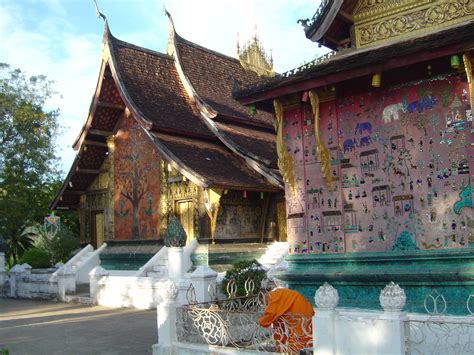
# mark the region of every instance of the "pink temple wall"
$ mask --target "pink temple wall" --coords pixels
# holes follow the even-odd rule
[[[115,240],[130,240],[159,239],[160,166],[159,157],[154,146],[139,126],[131,117],[127,117],[115,137],[114,168],[114,188]]]
[[[456,75],[433,80],[402,84],[388,89],[355,94],[344,94],[329,102],[322,103],[320,109],[320,129],[325,144],[331,152],[334,192],[329,193],[321,175],[321,168],[315,157],[314,120],[309,106],[285,110],[285,138],[288,150],[295,160],[296,195],[286,191],[288,218],[288,237],[291,253],[324,253],[366,251],[387,251],[398,247],[407,248],[407,236],[420,249],[463,248],[474,242],[472,228],[468,227],[473,218],[469,168],[473,171],[471,122],[472,115],[469,107],[467,85]]]

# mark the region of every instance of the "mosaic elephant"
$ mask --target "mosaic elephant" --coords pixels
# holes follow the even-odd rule
[[[385,107],[383,111],[383,120],[385,124],[390,123],[392,120],[395,121],[399,119],[399,110],[403,110],[403,105],[402,103],[398,103],[396,104],[392,104]]]
[[[353,151],[357,146],[357,141],[354,137],[354,139],[346,139],[343,144],[344,152],[344,153],[347,151]]]
[[[370,122],[360,122],[362,123],[357,123],[355,133],[356,135],[357,131],[360,135],[361,134],[365,131],[367,131],[370,135],[372,132],[372,126]]]
[[[366,136],[365,136],[361,138],[359,142],[359,146],[362,147],[370,145],[372,141],[372,139],[370,135]]]
[[[430,96],[428,97],[424,97],[416,101],[411,102],[408,106],[408,113],[413,113],[416,109],[420,113],[424,111],[424,110],[431,109],[434,107],[436,101],[434,97]]]

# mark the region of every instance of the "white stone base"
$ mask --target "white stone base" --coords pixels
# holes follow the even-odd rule
[[[158,344],[154,344],[152,347],[153,355],[197,355],[220,354],[231,354],[248,355],[263,354],[260,352],[248,350],[226,347],[222,347],[209,345],[199,344],[192,344],[176,342],[170,347],[163,347]],[[275,353],[265,353],[268,354],[277,354]]]
[[[0,287],[3,287],[6,281],[6,272],[2,271],[0,271]]]

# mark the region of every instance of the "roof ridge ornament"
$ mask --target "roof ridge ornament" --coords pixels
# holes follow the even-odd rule
[[[105,23],[107,23],[107,19],[105,15],[99,10],[99,6],[98,5],[97,0],[93,0],[95,5],[96,13],[96,14],[98,18],[102,18],[103,19]]]
[[[167,54],[171,56],[174,54],[175,48],[175,38],[176,32],[173,19],[171,14],[170,14],[166,8],[166,6],[164,2],[163,4],[163,8],[164,14],[168,17],[169,21],[169,28],[167,46]]]

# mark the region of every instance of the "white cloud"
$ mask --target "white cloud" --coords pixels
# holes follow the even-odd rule
[[[318,48],[317,44],[311,42],[304,36],[303,27],[295,22],[300,18],[306,18],[312,16],[317,7],[318,3],[313,0],[278,0],[270,1],[234,0],[230,1],[216,0],[210,1],[176,0],[165,3],[167,7],[173,16],[177,32],[185,38],[201,45],[229,55],[234,56],[236,52],[237,32],[242,43],[250,39],[254,32],[255,25],[257,25],[257,34],[268,52],[272,48],[276,70],[280,72],[295,68],[307,60],[314,59],[322,50]]]

